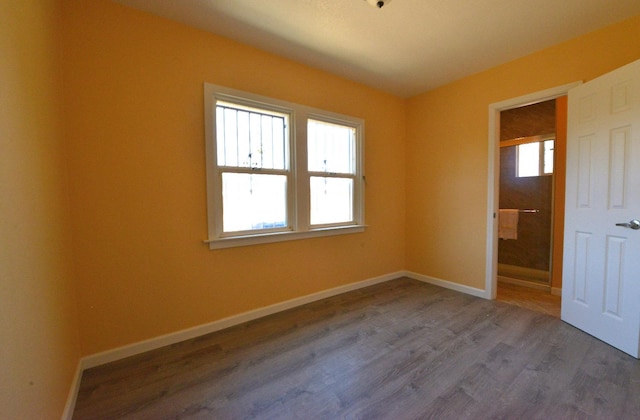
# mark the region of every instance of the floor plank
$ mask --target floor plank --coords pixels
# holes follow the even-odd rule
[[[404,278],[337,296],[194,339],[84,371],[74,415],[74,419],[252,419],[295,419],[534,418],[640,418],[640,365],[638,361],[547,314],[498,301],[489,301]]]

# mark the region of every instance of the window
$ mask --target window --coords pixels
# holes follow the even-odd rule
[[[352,224],[354,220],[353,205],[353,194],[356,181],[356,131],[354,127],[309,118],[307,126],[308,145],[307,149],[308,157],[308,168],[310,176],[310,225]]]
[[[211,249],[363,231],[363,161],[362,157],[364,124],[362,120],[216,86],[205,83],[205,113],[209,239]]]
[[[216,103],[216,127],[217,165],[222,184],[222,232],[227,233],[274,229],[281,229],[287,227],[287,186],[289,179],[288,115],[271,110],[248,107],[222,101]]]
[[[516,150],[517,159],[516,172],[516,177],[531,177],[535,176],[548,175],[553,173],[554,148],[554,139],[549,139],[545,140],[518,144]]]

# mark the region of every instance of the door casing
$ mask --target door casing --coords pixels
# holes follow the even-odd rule
[[[506,110],[557,98],[568,94],[570,89],[583,83],[579,81],[576,82],[537,92],[495,103],[489,105],[488,164],[487,224],[486,247],[486,266],[484,299],[495,299],[497,291],[497,277],[498,233],[497,215],[499,207],[499,157],[500,125],[500,112]]]

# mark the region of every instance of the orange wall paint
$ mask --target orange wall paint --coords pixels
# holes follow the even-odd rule
[[[0,25],[0,48],[6,61],[0,69],[3,90],[0,99],[0,197],[0,307],[0,335],[6,344],[0,347],[0,418],[58,418],[80,354],[92,354],[307,294],[404,269],[476,287],[483,288],[487,170],[487,104],[580,79],[590,79],[640,57],[640,16],[432,91],[406,101],[296,63],[105,0],[26,0],[0,2],[0,15],[12,25]],[[201,242],[206,233],[202,82],[211,82],[366,119],[367,233],[214,251]]]
[[[0,269],[0,419],[37,419],[60,418],[70,389],[80,354],[75,294],[72,275],[64,149],[62,145],[60,46],[60,2],[56,0],[0,1],[0,50],[3,54],[0,69]]]
[[[640,58],[640,15],[631,19],[466,78],[410,99],[407,104],[407,141],[406,262],[408,270],[484,290],[487,221],[488,147],[488,108],[490,104],[580,80],[586,81]]]
[[[82,351],[87,355],[224,318],[235,314],[342,285],[404,269],[404,157],[405,107],[404,100],[261,51],[105,0],[65,0],[65,50],[64,55],[65,115],[72,176],[71,193],[76,262],[79,287]],[[365,119],[366,221],[369,226],[366,233],[211,251],[202,242],[207,233],[206,214],[203,97],[203,82],[214,83]]]

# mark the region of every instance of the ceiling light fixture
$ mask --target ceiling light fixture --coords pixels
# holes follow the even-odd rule
[[[393,0],[364,0],[369,4],[378,8],[381,8],[386,5],[390,3]]]

